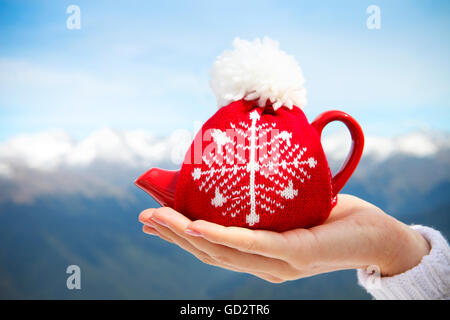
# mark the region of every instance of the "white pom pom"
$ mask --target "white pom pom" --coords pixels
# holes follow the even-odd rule
[[[278,42],[265,37],[261,42],[259,38],[251,42],[237,38],[233,41],[234,50],[226,51],[216,59],[212,67],[210,85],[216,96],[219,107],[223,107],[234,101],[242,99],[251,100],[258,99],[258,105],[264,107],[268,98],[275,110],[283,106],[292,109],[293,105],[301,108],[306,105],[306,90],[303,86],[304,80],[301,69],[294,57],[288,55],[279,49]]]

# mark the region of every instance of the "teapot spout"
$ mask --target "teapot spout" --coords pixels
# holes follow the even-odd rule
[[[137,186],[146,192],[156,200],[161,206],[174,207],[174,202],[176,186],[178,179],[180,171],[166,170],[161,169],[157,168],[152,168],[138,178],[135,182]]]

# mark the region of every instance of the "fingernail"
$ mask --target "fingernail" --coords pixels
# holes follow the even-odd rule
[[[155,222],[163,226],[168,227],[170,226],[165,222],[161,220],[157,219],[159,218],[152,217],[151,219]]]
[[[196,237],[200,237],[204,236],[199,232],[191,229],[186,229],[185,232],[186,233],[189,235]]]

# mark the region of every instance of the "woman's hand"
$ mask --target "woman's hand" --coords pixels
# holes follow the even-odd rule
[[[139,220],[144,224],[143,231],[173,243],[188,251],[205,263],[235,271],[249,273],[271,282],[281,282],[338,270],[361,268],[372,266],[378,267],[382,275],[389,276],[404,272],[418,264],[424,255],[428,254],[429,246],[426,240],[417,232],[386,214],[375,206],[356,197],[347,195],[339,195],[337,204],[324,224],[308,229],[297,229],[280,233],[262,230],[253,230],[236,227],[226,227],[202,220],[192,221],[170,208],[148,209],[140,213]]]

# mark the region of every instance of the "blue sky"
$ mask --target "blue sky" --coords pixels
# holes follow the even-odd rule
[[[166,135],[180,128],[192,130],[195,122],[203,122],[216,111],[216,103],[208,84],[210,67],[216,56],[229,47],[236,36],[246,39],[268,36],[279,41],[282,49],[297,58],[305,76],[309,102],[304,111],[310,120],[323,111],[336,108],[347,112],[358,120],[367,134],[392,135],[422,128],[450,130],[450,5],[448,1],[363,1],[116,1],[0,1],[0,141],[19,134],[61,129],[76,138],[82,138],[98,128],[107,127],[123,130],[144,129],[158,135]],[[66,29],[67,8],[72,3],[81,8],[81,30]],[[378,5],[381,10],[381,30],[369,30],[366,26],[368,5]]]

